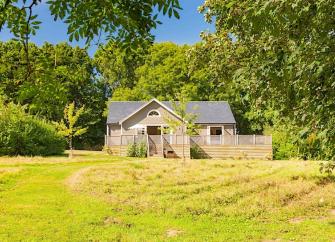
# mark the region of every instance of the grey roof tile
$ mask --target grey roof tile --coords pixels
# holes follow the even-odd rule
[[[235,124],[236,122],[234,116],[232,112],[229,104],[225,101],[190,101],[187,106],[187,112],[192,113],[196,113],[197,117],[196,123],[224,123]],[[107,123],[117,123],[121,120],[125,118],[137,110],[147,102],[145,101],[118,101],[109,103],[109,111],[107,121]],[[171,102],[167,101],[163,101],[162,103],[173,110]]]

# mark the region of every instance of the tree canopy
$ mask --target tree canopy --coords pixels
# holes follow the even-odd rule
[[[106,34],[108,38],[124,44],[138,44],[143,40],[152,40],[151,29],[156,27],[160,22],[157,15],[161,13],[179,18],[178,12],[181,8],[178,0],[145,0],[137,1],[127,0],[105,1],[85,0],[87,1],[73,0],[56,0],[52,1],[32,0],[0,0],[0,32],[3,27],[7,27],[14,35],[17,38],[27,44],[30,35],[35,35],[41,23],[42,23],[37,14],[33,11],[38,5],[45,4],[48,6],[50,15],[56,20],[60,20],[67,24],[68,29],[69,41],[73,40],[86,39],[86,43],[90,43],[96,38],[100,38],[102,34]]]
[[[232,69],[231,79],[242,91],[243,99],[250,104],[250,111],[246,113],[251,121],[257,119],[261,129],[266,125],[287,125],[286,129],[295,137],[300,150],[310,158],[334,157],[335,153],[332,147],[335,142],[334,138],[335,110],[335,74],[334,67],[335,61],[334,22],[335,4],[334,0],[319,0],[307,1],[303,0],[267,1],[236,1],[230,0],[220,1],[208,0],[200,9],[205,15],[208,21],[215,20],[216,32],[212,34],[204,35],[205,44],[204,48],[210,51],[209,67],[218,79]]]

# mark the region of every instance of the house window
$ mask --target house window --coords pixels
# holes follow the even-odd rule
[[[210,127],[210,135],[222,135],[222,127]]]
[[[159,117],[160,115],[160,113],[156,110],[151,110],[148,114],[147,116]]]
[[[137,134],[140,135],[144,135],[146,133],[146,129],[144,128],[138,128],[137,130]]]

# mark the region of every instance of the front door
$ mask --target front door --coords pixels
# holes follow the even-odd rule
[[[160,126],[147,126],[147,134],[150,135],[161,135],[160,128]]]
[[[161,130],[160,126],[147,126],[147,130],[149,146],[149,155],[151,156],[155,155],[159,156],[163,156],[162,152],[161,135]]]

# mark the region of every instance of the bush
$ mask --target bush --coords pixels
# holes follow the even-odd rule
[[[143,158],[147,157],[147,146],[145,142],[140,142],[142,143],[137,144],[136,157],[140,157]]]
[[[11,104],[5,105],[0,101],[0,155],[30,155],[32,156],[39,155],[43,156],[60,154],[64,152],[66,144],[64,138],[59,135],[53,125],[43,120],[25,113],[24,107],[10,103]]]
[[[136,143],[132,144],[129,144],[127,150],[127,156],[130,157],[136,157],[136,151],[137,147]]]
[[[294,139],[294,136],[287,127],[281,127],[283,126],[279,127],[267,127],[265,130],[265,134],[271,134],[272,136],[273,153],[274,159],[279,160],[289,159],[296,158],[300,157],[298,145]]]
[[[192,159],[202,159],[206,158],[206,157],[199,146],[195,145],[192,145],[190,149],[191,160]]]
[[[127,154],[128,157],[140,157],[142,158],[147,157],[147,146],[145,142],[140,142],[142,143],[136,143],[130,144],[128,145]]]

